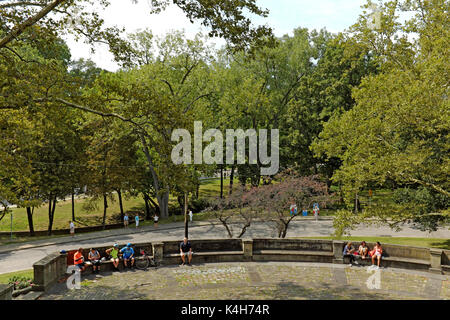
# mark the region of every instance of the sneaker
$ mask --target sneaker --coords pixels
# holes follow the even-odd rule
[[[354,263],[357,265],[359,265],[358,261],[355,260]]]
[[[185,264],[186,263],[181,263],[180,266],[184,266]]]
[[[347,266],[352,267],[352,264],[351,263]]]

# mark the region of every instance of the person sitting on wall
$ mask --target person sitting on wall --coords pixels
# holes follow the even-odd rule
[[[344,258],[347,257],[349,257],[350,261],[350,265],[348,266],[352,266],[354,264],[352,263],[358,264],[356,260],[355,259],[354,255],[355,249],[352,244],[352,242],[348,242],[346,246],[344,247],[343,254]]]
[[[358,250],[359,254],[363,260],[367,257],[368,253],[369,252],[368,247],[365,241],[362,241],[360,245]]]
[[[111,259],[110,259],[112,262],[114,267],[114,271],[119,271],[118,267],[119,265],[119,246],[116,242],[113,247],[109,249],[106,250],[106,254],[111,256]]]
[[[74,258],[74,264],[78,267],[80,272],[82,272],[86,269],[86,265],[84,259],[83,252],[82,254],[83,249],[81,248],[80,247],[76,253],[75,251]]]
[[[130,269],[134,267],[135,258],[134,260],[134,251],[131,243],[128,243],[126,247],[122,248],[119,252],[123,254],[123,259],[125,268],[128,267],[127,263],[130,262],[129,265]]]
[[[91,248],[89,254],[88,253],[88,258],[90,261],[93,267],[93,273],[99,273],[100,270],[101,258],[100,254],[97,249]]]
[[[373,250],[369,253],[372,259],[372,265],[375,265],[375,257],[377,260],[377,266],[379,269],[383,250],[380,243],[381,242],[377,242]]]
[[[185,265],[185,257],[188,256],[188,263],[189,267],[191,265],[192,255],[192,249],[191,244],[185,236],[184,241],[180,243],[180,253],[182,261],[182,262],[181,266]]]

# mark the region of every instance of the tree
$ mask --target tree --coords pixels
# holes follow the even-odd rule
[[[449,31],[449,20],[444,1],[397,1],[386,3],[382,8],[381,30],[374,30],[367,27],[367,16],[363,16],[352,29],[358,42],[372,51],[380,66],[379,74],[367,76],[353,93],[356,105],[353,109],[331,119],[324,127],[319,140],[312,146],[317,154],[339,158],[342,162],[341,168],[334,173],[333,181],[342,185],[346,202],[350,203],[354,196],[370,184],[381,186],[392,184],[397,187],[408,187],[444,197],[440,207],[428,207],[426,211],[417,201],[412,202],[401,200],[398,194],[394,203],[366,208],[358,220],[368,220],[373,217],[395,228],[405,221],[414,221],[430,230],[435,230],[440,223],[448,221],[449,174],[449,143],[448,138],[450,122],[448,99],[448,78],[442,75],[449,67],[449,62],[443,58],[448,47]],[[342,211],[336,222],[343,233],[354,226],[346,213]],[[412,10],[416,15],[405,23],[398,22],[397,13],[405,10]]]
[[[306,209],[311,208],[314,203],[318,203],[321,207],[325,208],[327,204],[332,203],[332,196],[328,192],[326,184],[320,181],[318,176],[311,176],[305,177],[299,176],[294,170],[287,170],[281,173],[276,177],[277,182],[270,185],[264,185],[254,189],[248,196],[250,205],[254,210],[259,212],[258,216],[261,217],[264,221],[271,222],[277,231],[278,237],[285,238],[287,233],[290,222],[298,216],[290,214],[290,206],[295,203],[298,208]]]

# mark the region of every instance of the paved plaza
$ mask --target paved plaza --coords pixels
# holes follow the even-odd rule
[[[252,300],[277,299],[286,300],[355,300],[366,300],[441,299],[450,300],[450,276],[437,275],[408,270],[387,268],[379,270],[379,282],[371,281],[376,271],[369,271],[367,267],[310,263],[266,262],[251,262],[247,263],[222,263],[200,264],[190,266],[166,266],[145,271],[137,270],[129,270],[121,272],[105,272],[100,275],[82,275],[81,289],[68,290],[65,282],[56,285],[38,299],[45,300],[132,300],[231,300],[235,299]]]

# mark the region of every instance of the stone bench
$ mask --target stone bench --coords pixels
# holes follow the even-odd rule
[[[114,269],[113,263],[110,259],[109,255],[105,253],[109,248],[110,250],[111,246],[104,247],[95,247],[95,249],[99,251],[101,257],[103,257],[107,260],[101,261],[100,268],[101,272],[104,271],[113,271]],[[153,247],[151,243],[145,243],[141,244],[137,244],[132,246],[135,252],[134,257],[137,258],[142,255],[140,253],[141,249],[143,249],[146,251],[147,255],[153,257]],[[82,272],[88,274],[93,271],[92,265],[88,259],[89,249],[83,249],[83,255],[85,259],[86,267],[85,271]],[[124,270],[124,266],[123,259],[119,253],[119,260],[120,260],[118,268],[120,271]],[[119,244],[120,249],[126,246],[124,244]]]
[[[428,270],[431,265],[429,261],[418,259],[400,257],[382,256],[380,266],[386,267],[390,267],[407,269],[424,270]],[[364,259],[359,255],[354,255],[357,262],[361,265],[372,265],[372,259],[369,255]],[[350,259],[347,255],[344,259],[344,263],[350,263]],[[375,263],[377,263],[377,259],[374,259]]]
[[[318,251],[314,251],[282,250],[253,250],[253,261],[271,261],[304,262],[311,262],[328,263],[332,263],[333,258],[334,256],[333,252]]]
[[[237,262],[244,261],[243,249],[241,239],[209,239],[207,240],[197,240],[191,241],[190,240],[193,254],[192,262],[195,263],[224,262]],[[180,254],[180,243],[183,241],[166,241],[163,246],[163,255],[162,264],[180,264],[182,260]]]
[[[431,249],[427,248],[403,246],[402,245],[382,244],[383,251],[380,266],[397,268],[421,270],[429,270],[431,267],[431,255],[430,253]],[[354,255],[357,262],[363,265],[372,265],[372,260],[370,256],[363,260],[359,255]],[[350,263],[350,257],[342,257],[342,252],[346,242],[340,241],[341,245],[335,249],[338,250],[342,250],[340,254],[342,258],[343,263]],[[373,249],[376,243],[368,243],[369,251]],[[360,242],[352,242],[356,250],[359,246]]]
[[[252,242],[252,261],[276,261],[299,262],[307,262],[332,263],[334,255],[333,250],[332,241],[322,240],[315,240],[279,239],[254,239]]]

